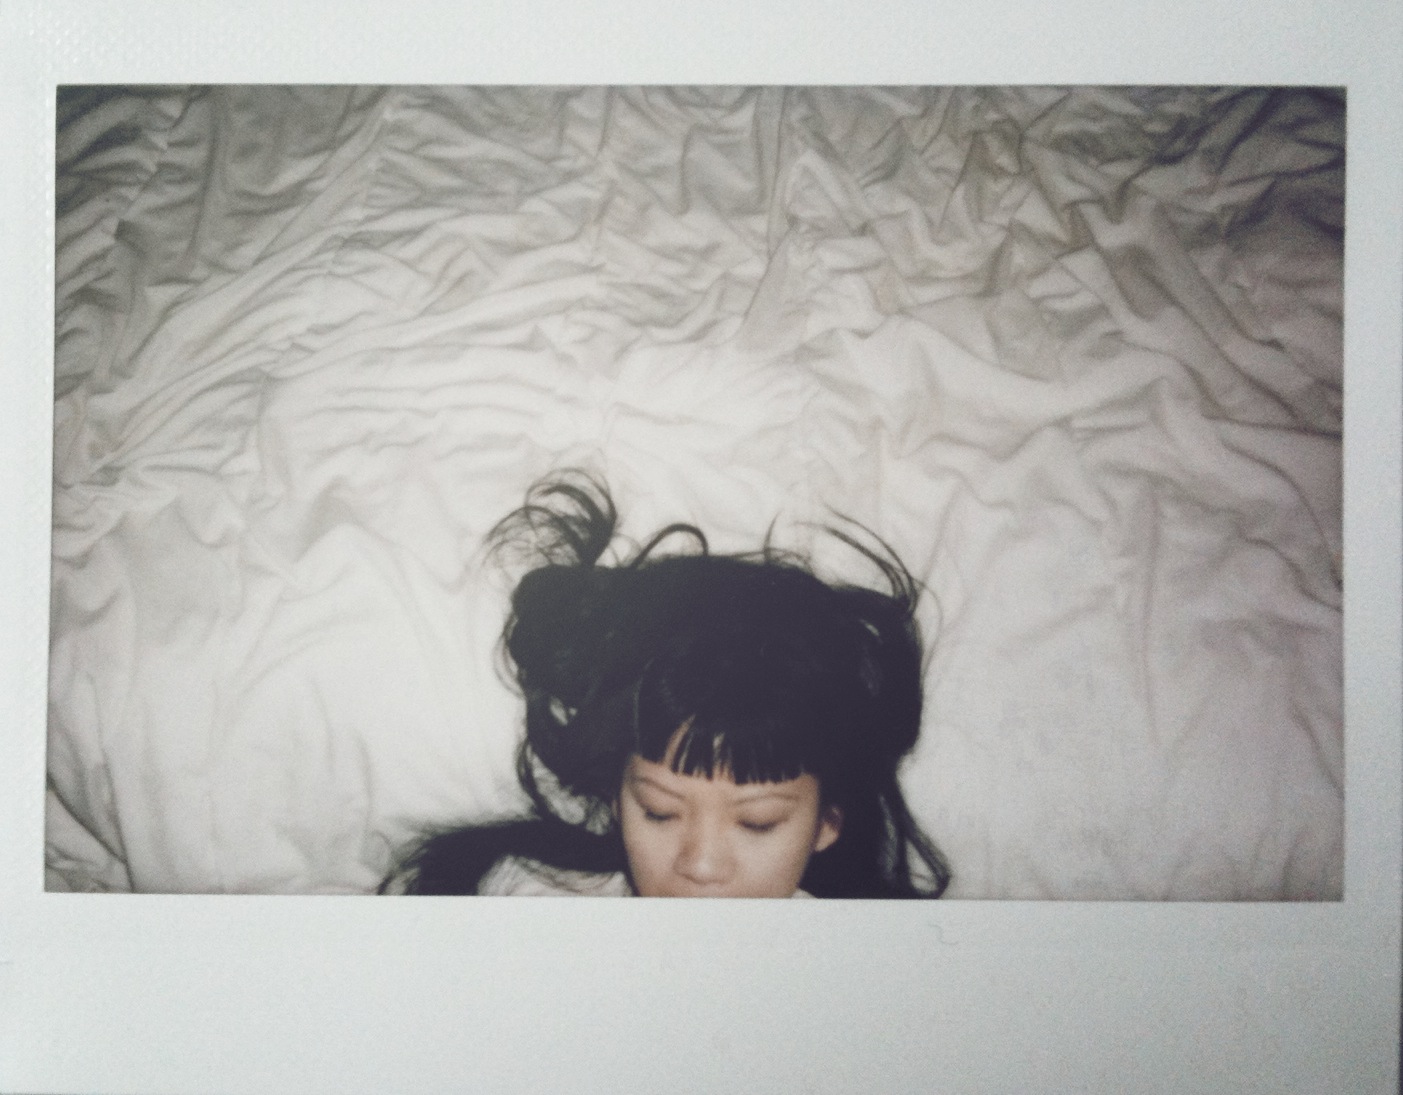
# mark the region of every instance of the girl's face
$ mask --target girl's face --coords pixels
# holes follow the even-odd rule
[[[841,816],[837,810],[821,808],[819,780],[807,773],[792,780],[738,784],[722,771],[709,777],[678,774],[665,764],[650,762],[635,754],[626,770],[616,809],[633,885],[639,896],[720,897],[792,897],[813,854],[830,846],[840,834]]]

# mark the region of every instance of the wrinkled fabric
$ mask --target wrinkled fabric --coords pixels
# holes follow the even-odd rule
[[[952,898],[1327,899],[1342,893],[1341,418],[1344,123],[1342,95],[1310,89],[151,88],[74,90],[59,97],[54,504],[48,855],[51,888],[200,892],[370,892],[417,831],[519,810],[512,764],[520,707],[494,663],[512,575],[483,564],[481,538],[541,474],[574,463],[604,472],[635,539],[675,519],[697,522],[720,551],[756,548],[773,522],[776,543],[812,552],[823,574],[873,582],[843,545],[814,530],[846,514],[889,541],[924,585],[927,708],[921,744],[903,774],[912,807],[953,864]]]

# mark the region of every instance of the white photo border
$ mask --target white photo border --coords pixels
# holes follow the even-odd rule
[[[1388,0],[1324,6],[1301,0],[1166,5],[995,1],[953,11],[919,0],[726,0],[648,9],[614,0],[388,3],[20,0],[0,6],[1,250],[7,287],[0,337],[0,496],[12,533],[0,540],[6,628],[0,629],[0,855],[6,882],[0,893],[0,1090],[111,1092],[637,1089],[791,1091],[928,1088],[943,1091],[1397,1091],[1401,811],[1400,807],[1400,420],[1403,392],[1403,14]],[[1016,903],[726,903],[351,901],[340,898],[45,895],[42,867],[51,452],[55,87],[68,83],[345,83],[1199,83],[1344,85],[1348,91],[1345,498],[1347,819],[1345,897],[1340,903],[1268,905]]]

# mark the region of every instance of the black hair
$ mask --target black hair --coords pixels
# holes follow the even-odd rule
[[[410,893],[475,893],[484,874],[505,856],[522,856],[559,869],[603,872],[627,869],[612,809],[630,758],[636,754],[690,776],[724,772],[738,783],[786,780],[808,773],[818,780],[823,808],[842,812],[838,840],[811,858],[800,885],[817,897],[938,897],[950,880],[946,862],[910,815],[898,781],[899,764],[917,742],[922,712],[921,642],[914,618],[918,586],[892,550],[874,536],[875,549],[850,531],[827,529],[875,564],[887,590],[823,582],[801,557],[765,545],[752,555],[713,555],[700,528],[670,524],[624,561],[602,562],[616,537],[618,515],[606,487],[584,472],[571,472],[540,482],[488,536],[492,554],[530,563],[513,594],[501,649],[525,700],[525,736],[518,754],[517,775],[533,806],[531,818],[446,832],[427,840],[410,861]],[[684,540],[691,550],[662,553],[663,543]]]

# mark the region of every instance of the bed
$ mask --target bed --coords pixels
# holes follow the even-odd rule
[[[927,704],[921,742],[902,775],[913,810],[952,862],[951,898],[1330,901],[1343,895],[1341,434],[1344,93],[1320,88],[727,88],[159,87],[61,88],[57,105],[53,550],[46,823],[47,888],[79,892],[370,894],[420,831],[519,811],[513,764],[521,712],[495,651],[512,577],[483,558],[482,536],[541,475],[576,465],[606,477],[633,538],[678,519],[697,523],[721,552],[754,549],[767,531],[832,577],[864,581],[859,560],[819,528],[841,513],[884,537],[921,581]]]

